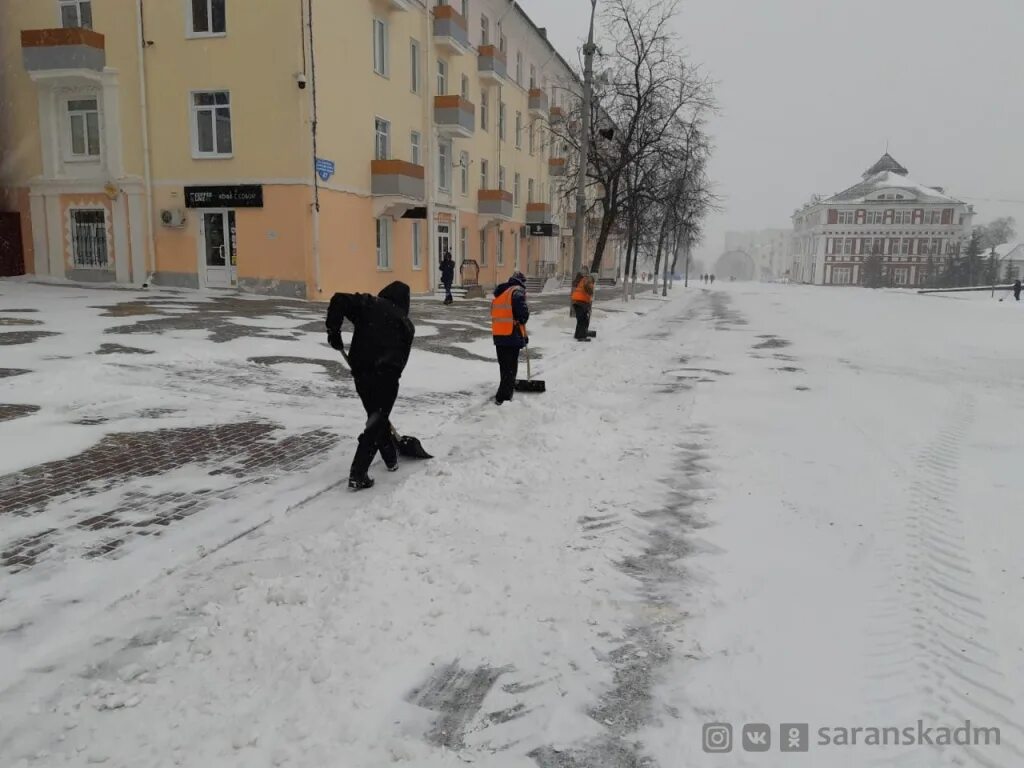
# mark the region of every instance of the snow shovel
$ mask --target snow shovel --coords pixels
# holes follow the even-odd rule
[[[526,349],[527,375],[527,380],[517,379],[514,386],[515,391],[531,393],[542,393],[546,391],[546,383],[542,380],[533,380],[531,370],[529,350],[529,345]]]
[[[404,436],[399,434],[393,425],[388,422],[392,437],[395,443],[399,454],[405,458],[428,459],[434,458],[424,449],[420,440],[411,436]],[[347,354],[341,349],[341,355],[351,371],[351,366]]]

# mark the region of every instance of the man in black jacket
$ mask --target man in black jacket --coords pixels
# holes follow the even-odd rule
[[[349,489],[356,490],[372,487],[374,481],[368,474],[369,467],[379,450],[389,471],[398,469],[398,458],[389,419],[398,394],[400,378],[408,361],[415,332],[413,324],[409,319],[410,289],[405,283],[396,281],[384,288],[378,295],[336,293],[330,302],[326,323],[329,345],[344,353],[341,328],[345,318],[354,324],[354,333],[347,358],[358,394],[367,413],[367,424],[358,439],[357,450],[350,469]]]
[[[520,350],[529,343],[526,327],[530,314],[526,296],[525,277],[521,272],[515,271],[508,281],[494,288],[494,297],[491,308],[492,328],[492,336],[499,364],[500,382],[494,401],[498,405],[513,399],[515,382],[517,376]]]
[[[454,279],[455,269],[455,263],[450,252],[446,250],[440,263],[441,281],[446,293],[444,301],[445,306],[453,303],[453,298],[451,290]]]

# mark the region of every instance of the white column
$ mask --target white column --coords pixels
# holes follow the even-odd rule
[[[126,194],[130,241],[129,242],[131,275],[130,280],[135,286],[140,286],[146,281],[145,250],[145,228],[152,223],[145,220],[145,198],[141,192],[131,192]]]
[[[131,281],[130,252],[128,236],[128,219],[126,199],[126,195],[122,192],[112,203],[111,207],[115,262],[115,279],[117,283],[127,283]]]
[[[103,128],[104,148],[104,159],[109,175],[114,178],[119,178],[124,175],[123,166],[123,156],[121,126],[121,116],[119,102],[119,88],[117,71],[107,67],[104,71],[102,79],[102,104],[101,117]]]
[[[64,252],[65,244],[65,223],[61,212],[59,195],[49,195],[45,197],[47,236],[48,243],[47,254],[49,261],[49,275],[63,279],[66,275]]]
[[[34,256],[34,272],[38,275],[51,275],[51,268],[48,243],[48,223],[45,197],[38,193],[30,193],[30,202],[31,222]]]

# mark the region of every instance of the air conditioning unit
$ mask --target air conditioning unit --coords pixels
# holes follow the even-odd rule
[[[185,226],[186,217],[184,209],[165,209],[160,212],[161,223],[165,226],[170,227],[175,227],[179,228]]]

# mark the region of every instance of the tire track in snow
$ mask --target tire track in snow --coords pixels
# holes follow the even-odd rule
[[[990,624],[988,608],[972,556],[964,520],[956,506],[962,447],[974,416],[974,397],[962,393],[947,411],[953,416],[917,458],[909,485],[909,505],[902,524],[891,531],[899,537],[890,564],[897,575],[895,591],[890,583],[879,586],[890,591],[874,616],[879,628],[870,633],[876,640],[876,668],[870,677],[877,681],[896,679],[896,694],[874,698],[877,704],[894,712],[888,719],[901,724],[900,712],[925,721],[925,726],[956,727],[970,721],[973,727],[1000,728],[1002,745],[913,747],[897,755],[873,761],[877,764],[929,768],[937,764],[1007,768],[1024,764],[1024,752],[1020,747],[1024,730],[1012,714],[1016,703],[1006,692],[1007,674],[1000,643]]]

